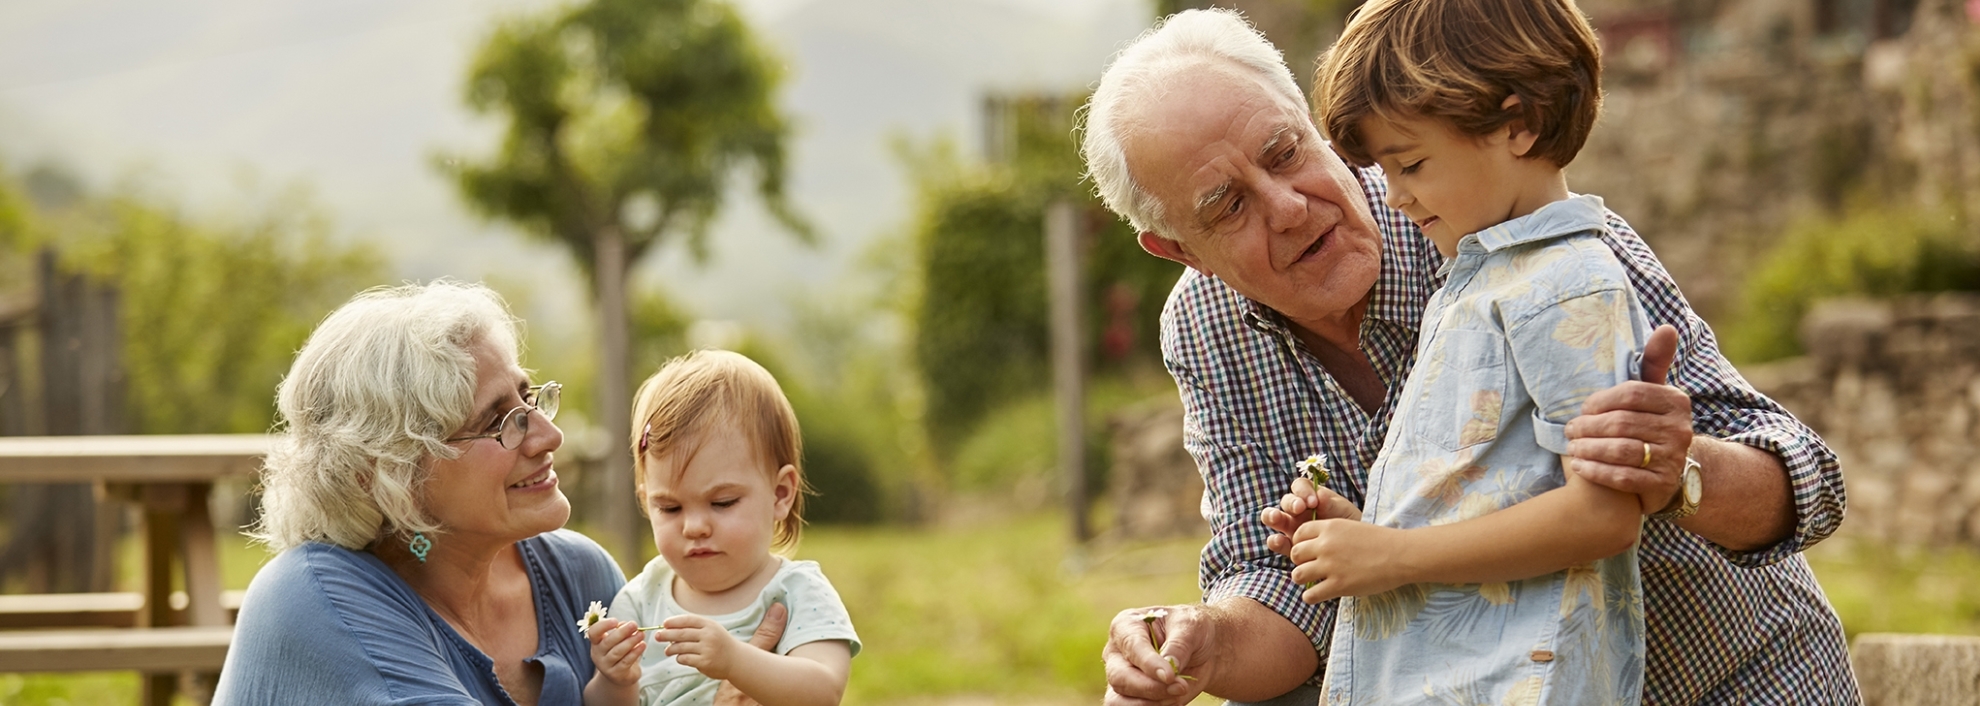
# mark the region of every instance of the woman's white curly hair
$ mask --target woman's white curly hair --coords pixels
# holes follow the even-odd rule
[[[278,388],[278,434],[261,472],[262,510],[249,535],[278,552],[312,540],[359,550],[388,535],[442,530],[420,507],[419,491],[433,459],[456,458],[458,450],[444,443],[472,414],[476,384],[475,345],[489,345],[511,361],[519,355],[519,325],[498,294],[481,285],[443,281],[366,290],[330,314],[311,335]]]

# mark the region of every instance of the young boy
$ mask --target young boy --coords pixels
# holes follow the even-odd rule
[[[1561,169],[1577,154],[1598,114],[1600,59],[1593,32],[1571,0],[1372,0],[1355,14],[1315,78],[1320,122],[1338,152],[1355,165],[1380,164],[1389,181],[1388,204],[1409,216],[1447,259],[1445,283],[1426,308],[1418,345],[1418,364],[1402,393],[1379,459],[1370,471],[1364,521],[1325,520],[1295,554],[1294,580],[1309,582],[1308,601],[1343,596],[1326,675],[1326,703],[1636,704],[1642,691],[1644,645],[1641,591],[1634,547],[1641,524],[1640,499],[1563,473],[1564,426],[1589,394],[1630,379],[1650,327],[1622,267],[1597,235],[1606,227],[1600,199],[1569,194]],[[1435,575],[1454,583],[1408,583],[1407,576]]]

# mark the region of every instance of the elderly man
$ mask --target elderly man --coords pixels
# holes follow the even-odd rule
[[[1127,610],[1116,617],[1105,653],[1109,704],[1184,703],[1205,692],[1237,701],[1314,704],[1334,606],[1303,604],[1286,560],[1302,518],[1275,510],[1301,459],[1318,452],[1330,457],[1331,489],[1356,506],[1413,362],[1426,299],[1441,283],[1441,257],[1407,218],[1383,205],[1387,185],[1379,169],[1351,170],[1322,140],[1279,53],[1234,12],[1192,11],[1176,15],[1126,48],[1105,72],[1089,106],[1082,150],[1091,176],[1107,205],[1133,224],[1146,251],[1188,266],[1162,316],[1162,349],[1186,408],[1186,443],[1206,480],[1205,510],[1214,534],[1200,558],[1203,604]],[[1645,522],[1640,553],[1648,648],[1645,704],[1857,703],[1840,625],[1799,551],[1833,533],[1842,518],[1843,488],[1835,457],[1810,430],[1747,384],[1722,358],[1708,327],[1690,308],[1649,248],[1612,213],[1608,238],[1659,331],[1646,354],[1644,380],[1595,393],[1568,429],[1571,472],[1666,508]],[[1353,515],[1353,507],[1321,507],[1319,516]],[[1163,636],[1159,654],[1151,644],[1150,628]]]

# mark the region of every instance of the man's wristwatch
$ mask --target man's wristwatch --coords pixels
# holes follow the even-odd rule
[[[1679,488],[1669,505],[1651,516],[1658,519],[1673,521],[1689,517],[1697,512],[1702,495],[1701,465],[1687,454],[1684,467],[1681,475]]]

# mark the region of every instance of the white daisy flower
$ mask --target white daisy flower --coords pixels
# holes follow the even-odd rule
[[[1317,488],[1325,486],[1330,477],[1330,473],[1326,467],[1327,456],[1323,453],[1317,453],[1304,459],[1297,464],[1297,469],[1299,473],[1309,478]]]
[[[591,601],[589,608],[577,623],[578,630],[588,637],[590,628],[607,616],[607,610],[599,601]]]

